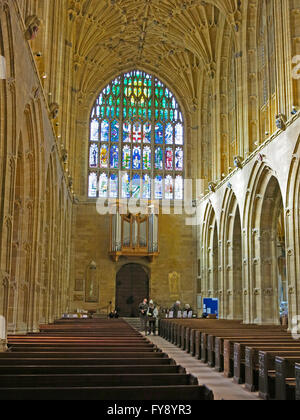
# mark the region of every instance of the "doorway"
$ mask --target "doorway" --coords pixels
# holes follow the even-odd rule
[[[118,309],[121,317],[139,317],[139,305],[145,298],[149,299],[149,278],[143,267],[138,264],[127,264],[121,268],[117,275],[116,284],[116,306]]]

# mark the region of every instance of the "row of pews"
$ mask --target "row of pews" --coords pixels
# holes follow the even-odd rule
[[[119,401],[130,400],[213,400],[212,392],[204,386],[199,386],[197,378],[187,374],[185,370],[121,319],[108,321],[102,319],[92,320],[60,320],[51,325],[41,325],[39,333],[8,336],[8,351],[0,354],[0,400],[111,400]]]
[[[245,325],[240,321],[212,320],[200,320],[160,320],[159,327],[160,336],[181,348],[219,372],[224,372],[225,377],[233,378],[236,383],[245,385],[246,389],[252,392],[259,392],[260,397],[266,400],[300,400],[300,341],[295,340],[282,326],[269,326]]]

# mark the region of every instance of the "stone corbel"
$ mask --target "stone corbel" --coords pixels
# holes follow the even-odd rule
[[[52,120],[53,118],[53,120],[57,118],[59,111],[59,105],[56,103],[52,103],[50,106],[50,115]]]
[[[230,288],[228,291],[227,289],[227,294],[228,296],[232,296],[233,294],[233,292]]]
[[[294,295],[295,293],[295,288],[293,286],[289,286],[288,289],[289,296],[290,295]]]
[[[7,78],[6,81],[7,82],[7,86],[10,92],[13,92],[15,89],[16,82],[15,78]]]
[[[289,208],[287,209],[286,210],[286,216],[289,217],[293,214],[293,209]]]
[[[35,39],[37,36],[41,22],[39,18],[35,15],[34,15],[27,17],[25,23],[26,27],[25,36],[26,40],[30,41]]]
[[[261,291],[259,288],[255,288],[253,292],[254,294],[254,296],[259,296]]]
[[[276,127],[279,129],[283,131],[286,130],[286,116],[280,113],[279,114],[275,116]]]
[[[274,292],[273,288],[267,288],[263,290],[263,292],[264,296],[273,296]]]

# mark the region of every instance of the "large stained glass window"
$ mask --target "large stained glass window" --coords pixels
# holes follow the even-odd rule
[[[154,76],[141,71],[135,70],[117,77],[102,91],[95,103],[90,117],[89,148],[88,197],[93,198],[123,198],[183,200],[184,157],[184,124],[181,110],[174,96],[164,84]]]

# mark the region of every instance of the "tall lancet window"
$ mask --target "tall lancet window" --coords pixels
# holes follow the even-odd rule
[[[140,71],[135,70],[121,75],[109,83],[101,93],[93,106],[90,119],[89,148],[88,197],[93,198],[123,198],[183,200],[184,161],[184,140],[185,134],[183,117],[180,107],[171,91],[158,79],[153,75]]]

